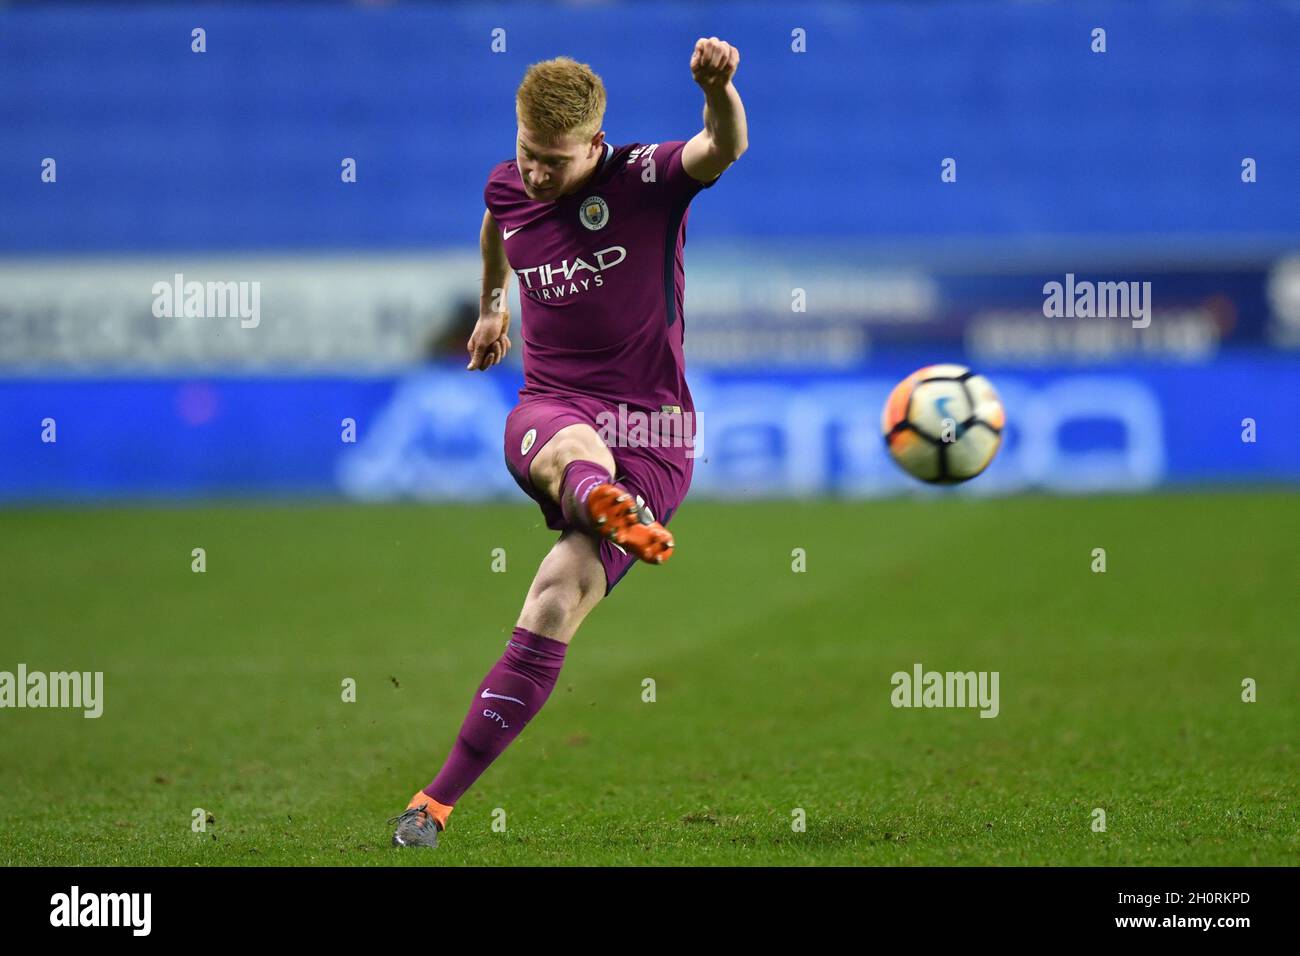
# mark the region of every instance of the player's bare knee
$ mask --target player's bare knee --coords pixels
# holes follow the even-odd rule
[[[525,608],[525,614],[540,626],[546,634],[570,634],[593,605],[591,590],[579,579],[549,578],[536,582],[528,597]]]
[[[530,470],[530,475],[535,485],[545,490],[552,498],[557,499],[565,468],[575,460],[593,461],[603,466],[612,474],[614,470],[613,456],[596,431],[588,426],[568,426],[558,432],[536,456]]]

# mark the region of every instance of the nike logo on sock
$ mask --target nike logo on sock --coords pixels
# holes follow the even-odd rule
[[[480,695],[480,699],[494,698],[508,700],[515,702],[523,706],[524,702],[520,699],[504,695],[495,694],[491,693],[488,689],[484,689]]]

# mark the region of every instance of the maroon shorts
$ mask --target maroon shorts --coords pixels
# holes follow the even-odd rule
[[[620,420],[620,408],[600,400],[583,397],[524,396],[507,418],[504,438],[506,466],[523,491],[537,502],[550,529],[564,531],[572,527],[563,515],[560,506],[532,484],[529,474],[533,458],[559,430],[573,424],[588,424],[604,439],[614,458],[616,471],[614,478],[648,508],[655,520],[666,526],[687,494],[693,470],[693,450],[684,442],[669,440],[655,445],[646,441],[644,431],[638,435],[634,410],[625,409]],[[637,559],[609,541],[601,540],[600,553],[609,593]],[[682,419],[671,422],[668,413],[659,418],[660,433],[669,439],[682,433]],[[632,428],[619,428],[620,421],[626,423],[632,417]]]

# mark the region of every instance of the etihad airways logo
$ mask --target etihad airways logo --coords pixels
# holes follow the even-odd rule
[[[585,258],[581,256],[548,264],[516,270],[524,294],[540,300],[556,300],[574,296],[603,285],[603,272],[623,262],[627,257],[627,249],[621,246],[614,246],[596,252]]]

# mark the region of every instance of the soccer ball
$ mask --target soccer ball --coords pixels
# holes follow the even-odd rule
[[[909,474],[925,482],[947,484],[963,482],[981,473],[989,464],[1000,446],[1005,413],[998,395],[986,378],[961,365],[939,364],[924,367],[908,376],[892,390],[882,411],[881,428],[890,456]]]

